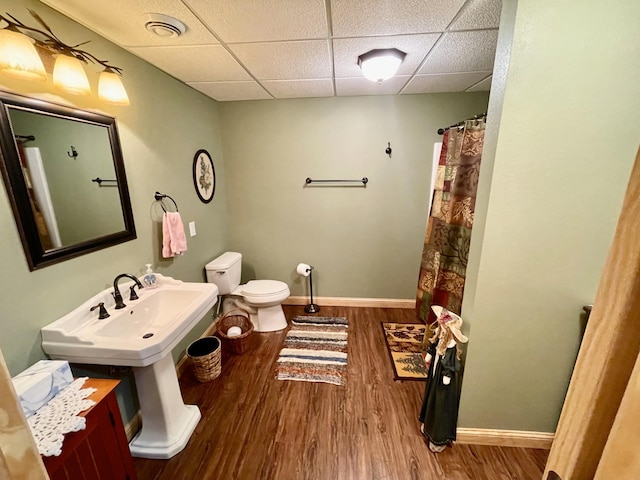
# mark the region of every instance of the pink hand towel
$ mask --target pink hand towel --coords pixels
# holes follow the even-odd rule
[[[174,256],[171,251],[170,245],[171,241],[169,230],[169,223],[168,218],[166,213],[164,212],[162,222],[162,235],[163,233],[162,242],[162,256],[165,258],[169,258]]]
[[[170,241],[170,249],[173,256],[183,254],[187,249],[187,241],[182,220],[179,212],[167,212],[163,215],[167,216]]]

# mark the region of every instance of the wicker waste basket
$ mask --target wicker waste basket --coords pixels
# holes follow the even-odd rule
[[[221,342],[216,336],[209,336],[200,338],[189,345],[186,351],[187,356],[191,359],[194,369],[194,373],[197,380],[204,383],[215,379],[221,374]]]
[[[233,309],[223,315],[219,321],[217,327],[217,335],[228,345],[231,352],[238,354],[244,353],[248,348],[253,330],[253,325],[249,318],[249,314],[246,310],[240,309]],[[231,337],[227,336],[227,331],[234,326],[239,327],[242,333],[240,335]]]

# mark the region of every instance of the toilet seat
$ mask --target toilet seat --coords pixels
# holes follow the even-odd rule
[[[238,286],[231,295],[238,295],[244,297],[247,302],[251,304],[265,304],[275,302],[280,302],[288,297],[290,292],[287,284],[283,282],[274,280],[251,280],[246,284]]]
[[[240,286],[241,290],[244,295],[259,296],[270,296],[279,294],[288,289],[287,284],[283,282],[274,280],[253,280],[245,284]]]

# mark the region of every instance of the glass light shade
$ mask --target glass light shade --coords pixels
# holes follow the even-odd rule
[[[406,54],[396,49],[378,49],[366,53],[360,56],[358,62],[365,77],[370,80],[379,83],[392,77],[395,75]]]
[[[88,78],[85,72],[81,61],[75,58],[65,55],[58,55],[54,66],[53,75],[53,83],[55,87],[72,94],[77,95],[89,95],[91,91]]]
[[[26,35],[3,28],[0,32],[0,71],[13,76],[27,80],[46,80],[46,72],[42,62],[32,42]]]
[[[100,99],[106,102],[118,105],[126,106],[130,104],[128,96],[120,77],[120,76],[113,72],[104,70],[106,71],[101,72],[99,77],[98,92]]]

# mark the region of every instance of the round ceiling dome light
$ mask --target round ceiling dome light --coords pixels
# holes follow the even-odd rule
[[[144,15],[146,29],[158,36],[165,38],[177,38],[186,32],[186,25],[179,20],[173,17],[167,15],[155,13],[148,13]]]
[[[368,79],[379,84],[395,75],[400,65],[406,56],[406,53],[394,48],[386,49],[375,49],[363,54],[358,57],[358,63],[364,76]]]

